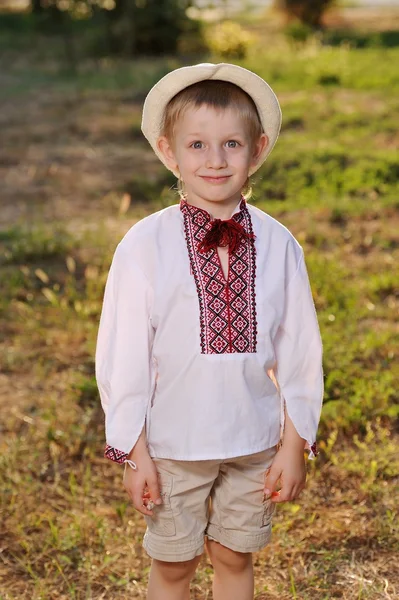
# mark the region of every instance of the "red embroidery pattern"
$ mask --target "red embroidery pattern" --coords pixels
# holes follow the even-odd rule
[[[209,213],[182,200],[180,205],[184,218],[185,234],[192,273],[196,284],[200,308],[201,352],[205,354],[238,353],[256,353],[257,328],[255,288],[256,264],[256,252],[254,239],[241,239],[236,251],[229,254],[229,266],[228,281],[225,280],[217,250],[213,248],[207,252],[200,252],[198,246],[213,225]],[[242,198],[239,212],[235,213],[232,218],[242,225],[247,233],[253,235],[252,223],[245,199]]]
[[[311,449],[313,453],[315,456],[316,458],[319,454],[319,452],[316,440],[311,446]]]
[[[105,457],[118,463],[123,463],[125,459],[128,455],[128,453],[119,450],[107,444],[106,443],[104,453],[104,457]]]

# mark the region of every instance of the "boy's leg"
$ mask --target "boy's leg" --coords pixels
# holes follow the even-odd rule
[[[163,502],[160,506],[155,508],[153,517],[145,516],[147,528],[143,541],[143,546],[152,559],[148,590],[147,600],[189,600],[190,583],[204,549],[204,532],[208,522],[209,499],[210,490],[218,474],[220,461],[216,460],[194,461],[180,461],[169,459],[153,458],[158,474]]]
[[[253,600],[254,592],[254,581],[252,555],[251,553],[243,553],[234,551],[213,540],[206,539],[206,547],[214,569],[213,590],[213,600]]]
[[[206,546],[215,571],[214,586],[214,600],[252,600],[254,592],[252,553],[263,549],[270,542],[273,514],[276,506],[271,500],[264,497],[265,473],[272,463],[278,447],[274,446],[266,450],[250,455],[223,460],[219,470],[219,474],[211,491],[211,508],[205,534],[208,538]]]
[[[182,562],[167,562],[154,559],[152,560],[147,593],[147,600],[189,600],[190,596],[190,583],[201,557],[202,556],[198,556],[191,560]]]

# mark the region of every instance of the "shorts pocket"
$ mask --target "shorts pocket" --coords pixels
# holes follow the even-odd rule
[[[270,525],[274,513],[276,508],[276,503],[274,502],[269,498],[270,499],[264,499],[263,502],[263,507],[260,520],[260,526],[261,528]]]
[[[153,516],[144,515],[149,530],[153,533],[163,536],[173,536],[176,532],[176,526],[171,505],[171,494],[173,482],[173,476],[167,473],[158,473],[158,475],[160,486],[160,492],[162,500],[162,504],[158,506],[154,506],[153,512]]]

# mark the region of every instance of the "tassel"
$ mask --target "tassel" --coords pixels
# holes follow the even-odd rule
[[[198,246],[198,248],[201,252],[206,253],[211,249],[220,246],[224,247],[229,245],[229,251],[234,253],[238,248],[242,239],[253,239],[255,236],[246,232],[243,226],[234,219],[232,218],[228,220],[215,219],[210,230],[206,234]]]

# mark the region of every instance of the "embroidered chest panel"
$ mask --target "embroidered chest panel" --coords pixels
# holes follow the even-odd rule
[[[239,353],[255,353],[257,341],[256,301],[255,292],[256,262],[256,252],[254,240],[242,238],[234,253],[229,253],[229,266],[227,282],[224,275],[217,249],[213,248],[207,252],[200,251],[198,246],[212,226],[212,221],[208,212],[182,201],[180,205],[183,214],[185,235],[192,273],[194,277],[198,295],[200,314],[200,341],[201,353],[206,354]],[[235,213],[232,218],[242,225],[247,233],[253,234],[251,217],[244,199],[242,199],[239,212]]]

